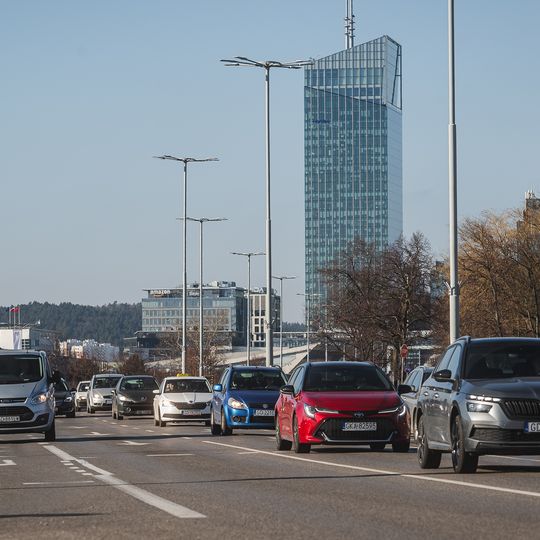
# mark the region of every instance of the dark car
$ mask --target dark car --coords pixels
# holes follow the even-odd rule
[[[224,373],[219,384],[214,385],[210,415],[211,431],[213,435],[229,435],[234,428],[251,428],[274,429],[274,408],[279,395],[280,388],[287,383],[282,371],[278,368],[268,367],[243,367],[229,367]]]
[[[129,375],[121,378],[112,393],[112,417],[116,419],[121,419],[125,416],[153,415],[153,402],[155,394],[159,391],[159,387],[154,377],[145,375]]]
[[[410,443],[408,414],[407,408],[399,396],[399,392],[410,390],[408,386],[400,385],[397,392],[381,369],[368,362],[319,362],[300,365],[291,374],[288,384],[281,388],[281,394],[276,404],[276,442],[278,451],[292,449],[297,453],[308,453],[313,445],[327,444],[334,445],[342,444],[369,445],[373,450],[382,451],[388,443],[397,452],[408,452]]]
[[[419,366],[412,370],[404,382],[404,384],[410,387],[411,392],[402,393],[401,397],[409,410],[411,422],[411,432],[416,438],[417,424],[418,400],[423,383],[427,380],[433,371],[433,367],[426,366]]]
[[[71,391],[68,387],[65,380],[61,379],[60,381],[56,382],[54,387],[55,409],[55,416],[64,415],[69,418],[73,418],[76,416],[75,407],[75,402]]]
[[[477,470],[479,456],[486,454],[513,455],[540,455],[540,339],[524,338],[493,338],[473,339],[465,337],[459,339],[447,349],[435,369],[422,388],[418,403],[418,457],[421,468],[439,468],[442,451],[451,453],[454,471],[460,473],[473,473]]]

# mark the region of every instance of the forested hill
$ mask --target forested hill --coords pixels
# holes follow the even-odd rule
[[[20,305],[21,324],[33,324],[40,320],[40,328],[59,332],[59,339],[73,338],[80,339],[94,339],[100,342],[106,342],[121,346],[123,337],[133,336],[134,332],[141,329],[141,304],[114,303],[102,306],[92,306],[67,303],[55,304],[47,303],[34,302]],[[9,315],[9,306],[0,307],[0,322],[8,323]]]

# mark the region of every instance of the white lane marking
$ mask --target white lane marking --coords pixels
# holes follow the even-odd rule
[[[154,430],[146,429],[145,431],[150,433],[154,433],[155,431]]]
[[[111,434],[97,432],[93,431],[94,432],[91,432],[87,435],[102,436],[107,436]]]
[[[124,441],[120,443],[116,443],[119,445],[127,445],[134,446],[147,445],[151,443],[145,443],[127,440]]]
[[[120,427],[130,427],[128,425],[122,424],[121,423]]]
[[[461,481],[411,474],[402,473],[394,471],[376,469],[351,465],[330,462],[305,458],[256,449],[252,449],[213,441],[201,441],[204,443],[246,451],[250,450],[254,452],[272,456],[328,466],[333,467],[355,470],[389,476],[393,476],[441,483],[505,493],[536,497],[540,498],[540,492],[521,490]]]
[[[540,462],[540,459],[535,459],[522,457],[504,456],[494,455],[490,455],[488,456],[497,459],[506,459],[523,461]]]
[[[55,481],[45,482],[26,482],[22,484],[24,485],[55,485],[76,484],[81,484],[96,483],[92,480],[78,480],[76,481],[63,481],[65,482],[60,481],[54,482]]]
[[[9,459],[4,459],[0,461],[0,467],[5,466],[15,466],[16,464],[13,460]]]
[[[185,453],[172,453],[170,454],[147,454],[146,457],[166,457],[185,456],[191,456],[195,454]]]
[[[132,485],[114,476],[114,474],[104,470],[84,460],[75,458],[59,448],[55,446],[50,445],[44,448],[63,460],[67,459],[77,462],[82,466],[99,474],[94,477],[105,483],[147,504],[163,511],[178,518],[205,518],[206,516],[190,509],[158,496],[138,487]]]
[[[192,437],[189,437],[185,436],[181,438],[188,440],[192,440]]]
[[[89,429],[89,426],[67,426],[68,428],[73,429]]]
[[[112,425],[116,425],[119,423],[115,422],[111,422]]]
[[[239,455],[251,454],[255,454],[258,452],[250,451],[241,451],[243,452],[238,452]]]

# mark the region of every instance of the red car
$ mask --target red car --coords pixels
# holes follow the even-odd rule
[[[408,386],[400,385],[397,392],[381,369],[368,362],[319,362],[300,365],[292,372],[287,385],[282,387],[275,409],[275,424],[277,448],[282,451],[292,449],[297,453],[308,453],[312,444],[341,444],[368,445],[374,450],[383,450],[386,444],[391,444],[394,452],[408,452],[410,444],[409,433],[409,415],[406,407],[398,394],[407,392]]]

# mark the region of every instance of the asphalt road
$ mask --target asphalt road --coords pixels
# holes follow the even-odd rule
[[[81,412],[76,419],[57,419],[57,442],[44,444],[42,435],[0,435],[0,539],[29,538],[187,538],[260,539],[271,538],[415,538],[540,538],[540,457],[521,458],[483,457],[477,475],[454,475],[447,455],[438,471],[423,471],[418,467],[414,448],[407,454],[395,454],[389,449],[381,453],[359,448],[327,447],[313,450],[308,456],[275,451],[272,431],[239,431],[228,437],[213,437],[203,425],[174,424],[163,428],[155,427],[151,418],[132,418],[116,421],[106,414],[87,415]]]

